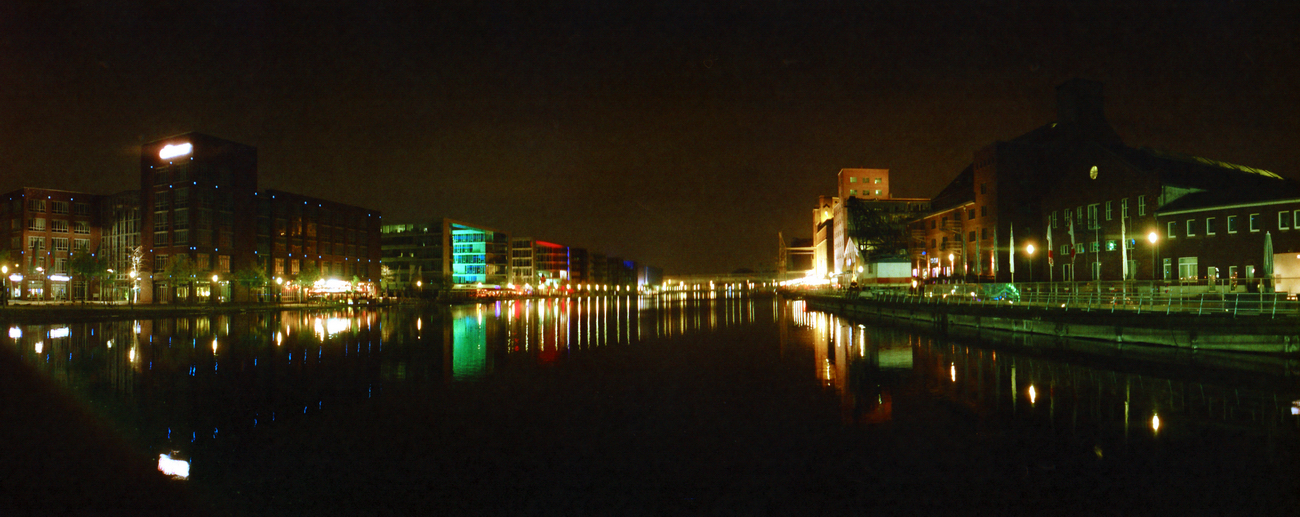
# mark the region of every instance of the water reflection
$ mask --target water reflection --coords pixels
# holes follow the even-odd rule
[[[728,296],[684,294],[660,297],[612,296],[507,301],[425,309],[360,309],[205,315],[191,317],[46,325],[14,325],[8,329],[8,351],[52,381],[65,385],[87,408],[110,419],[131,439],[159,457],[159,468],[180,473],[182,458],[190,458],[201,472],[204,457],[223,443],[289,420],[307,418],[349,404],[362,403],[397,385],[437,387],[450,383],[475,383],[491,379],[501,367],[544,368],[579,354],[604,347],[639,346],[657,340],[751,325],[757,320],[773,321],[772,298],[757,300],[737,294]]]
[[[1132,445],[1135,440],[1202,438],[1212,431],[1248,437],[1270,447],[1300,443],[1300,401],[1294,403],[1300,390],[1290,372],[1296,371],[1295,358],[1248,358],[1240,372],[1153,362],[1154,352],[1145,349],[1135,354],[1143,360],[1112,360],[1104,344],[1072,343],[996,336],[997,342],[958,338],[946,339],[885,324],[861,324],[824,313],[807,311],[801,301],[783,305],[782,348],[811,347],[815,376],[839,394],[846,422],[873,423],[890,419],[892,394],[900,390],[924,391],[1007,423],[1019,423],[1096,441],[1099,456],[1104,449]],[[1096,352],[1090,355],[1075,354],[1092,346]],[[1068,357],[1056,353],[1068,349]]]

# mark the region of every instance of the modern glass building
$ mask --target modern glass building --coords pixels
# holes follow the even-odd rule
[[[424,222],[386,224],[381,227],[381,260],[385,269],[384,288],[390,291],[404,292],[419,290],[504,285],[510,282],[510,236],[505,232],[456,220],[442,218]]]

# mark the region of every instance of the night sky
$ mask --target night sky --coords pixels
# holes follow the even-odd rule
[[[1300,11],[1293,2],[1171,1],[1143,2],[786,2],[752,0],[737,2],[430,2],[410,5],[378,2],[306,2],[300,7],[262,2],[83,2],[71,9],[24,1],[0,4],[0,188],[45,187],[105,193],[137,188],[140,143],[193,130],[258,147],[260,185],[382,210],[387,223],[445,216],[662,266],[669,275],[773,267],[778,233],[808,237],[816,195],[834,193],[835,172],[844,167],[890,168],[894,196],[933,196],[970,161],[973,151],[996,140],[1011,138],[1054,120],[1054,86],[1078,76],[1104,82],[1108,118],[1129,145],[1154,147],[1267,169],[1300,179]]]

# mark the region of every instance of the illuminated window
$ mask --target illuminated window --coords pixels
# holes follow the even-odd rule
[[[69,239],[65,237],[54,237],[52,241],[54,251],[65,251],[65,252],[69,250]]]
[[[851,188],[849,192],[851,196],[853,195],[857,195],[857,191]]]
[[[39,231],[45,231],[46,227],[46,220],[43,218],[33,218],[29,219],[28,230]]]
[[[1193,281],[1198,278],[1197,261],[1197,257],[1179,257],[1178,261],[1179,271],[1179,280],[1189,280]]]
[[[880,189],[874,191],[874,195],[876,195],[878,196],[882,194],[882,190],[878,190]]]
[[[876,177],[878,178],[873,178],[873,183],[875,184],[879,184],[882,182],[882,178]]]
[[[856,183],[857,181],[857,177],[850,176],[849,178],[849,182],[852,183]]]

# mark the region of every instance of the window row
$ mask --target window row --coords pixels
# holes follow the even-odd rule
[[[70,225],[68,220],[60,219],[53,219],[49,221],[49,231],[60,233],[68,233]],[[32,218],[28,220],[27,229],[31,231],[47,231],[46,218]],[[90,234],[90,224],[86,221],[71,221],[71,228],[75,234]],[[11,225],[11,229],[18,229],[19,224],[18,219],[13,219]]]
[[[1167,233],[1167,238],[1172,239],[1178,238],[1180,233],[1185,237],[1194,237],[1199,235],[1212,236],[1217,235],[1221,229],[1218,217],[1206,217],[1203,221],[1198,219],[1187,219],[1181,223],[1177,221],[1166,221]],[[1300,229],[1300,210],[1284,210],[1276,213],[1277,224],[1276,229],[1280,231],[1286,231],[1292,229]],[[1252,213],[1247,216],[1248,232],[1260,232],[1263,228],[1263,218],[1261,213]],[[1226,224],[1226,232],[1231,235],[1240,232],[1240,215],[1229,215],[1224,217]]]
[[[1048,223],[1051,228],[1062,228],[1070,225],[1072,215],[1074,226],[1089,229],[1100,229],[1101,216],[1106,221],[1113,221],[1115,214],[1115,206],[1113,201],[1104,201],[1106,202],[1079,206],[1073,209],[1064,209],[1060,211],[1054,211],[1048,214]],[[1129,198],[1121,198],[1119,204],[1119,217],[1123,219],[1131,219]],[[1147,216],[1147,211],[1146,195],[1139,195],[1136,200],[1137,216]]]
[[[90,243],[89,239],[71,239],[64,237],[56,237],[48,239],[44,237],[29,237],[27,241],[27,249],[38,251],[47,249],[47,243],[49,248],[55,251],[70,251],[70,241],[73,250],[80,252],[88,252],[90,249]],[[13,241],[17,242],[18,238],[15,237]]]

